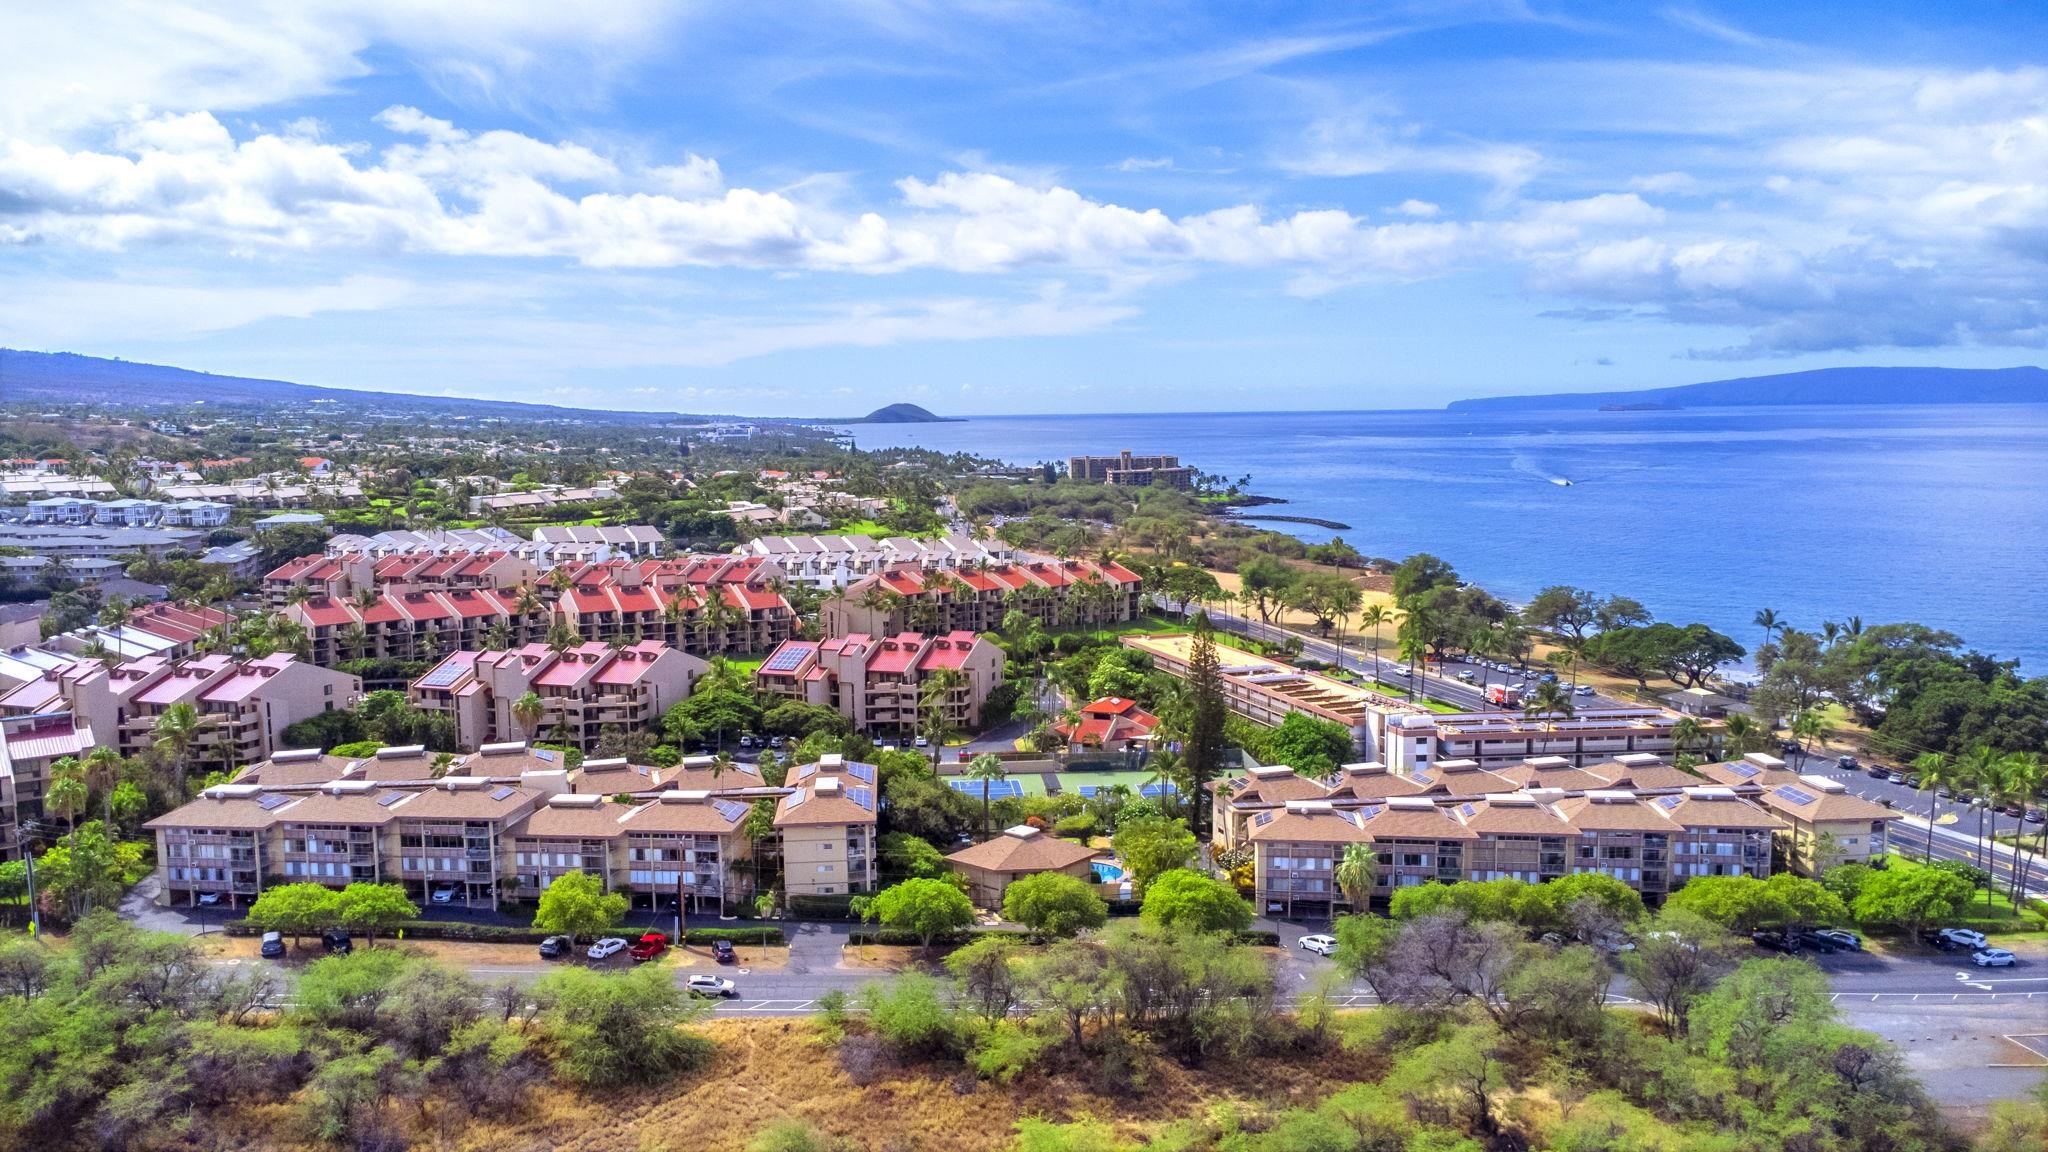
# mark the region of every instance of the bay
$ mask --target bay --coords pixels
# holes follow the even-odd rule
[[[1512,601],[1559,582],[1638,598],[1663,620],[1706,622],[1753,647],[1761,638],[1751,619],[1764,606],[1804,630],[1857,615],[1867,624],[1913,620],[1945,629],[2038,675],[2048,664],[2048,405],[1744,407],[1655,412],[1452,413],[1443,411],[1287,412],[984,417],[956,423],[851,427],[862,447],[911,446],[970,452],[1022,464],[1086,453],[1172,453],[1205,472],[1249,480],[1248,490],[1288,501],[1268,511],[1349,523],[1346,531],[1277,523],[1266,525],[1317,542],[1338,534],[1367,554],[1395,558],[1426,550],[1448,559],[1467,578]]]

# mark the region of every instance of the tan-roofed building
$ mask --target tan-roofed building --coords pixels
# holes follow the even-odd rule
[[[1355,800],[1378,804],[1391,796],[1422,795],[1427,789],[1425,785],[1395,773],[1379,762],[1363,762],[1344,765],[1337,774],[1325,782],[1330,786],[1326,798],[1337,800]]]
[[[1510,781],[1517,787],[1528,790],[1549,789],[1572,790],[1602,789],[1609,786],[1609,782],[1595,772],[1575,767],[1571,760],[1560,756],[1535,757],[1515,764],[1503,765],[1492,770],[1492,774]],[[1436,767],[1441,771],[1445,765],[1441,761]]]
[[[742,829],[751,806],[747,801],[721,797],[699,790],[668,790],[653,801],[636,806],[624,817],[627,863],[626,888],[636,903],[672,908],[671,900],[687,901],[689,910],[715,912],[752,895],[757,886],[754,846]],[[851,860],[850,849],[837,858]]]
[[[1419,766],[1410,770],[1407,777],[1421,786],[1421,794],[1436,796],[1480,796],[1516,790],[1522,784],[1512,778],[1483,769],[1478,762],[1468,759],[1448,759],[1431,766]]]
[[[1772,868],[1771,847],[1773,836],[1787,825],[1764,807],[1736,796],[1731,789],[1707,786],[1696,786],[1651,800],[1678,829],[1671,842],[1670,887],[1676,889],[1695,876],[1749,875],[1761,879],[1768,877]]]
[[[659,791],[669,787],[669,782],[682,771],[680,766],[663,767],[630,763],[624,758],[586,759],[570,778],[570,789],[577,794],[602,796]]]
[[[1289,765],[1257,766],[1245,774],[1214,782],[1211,786],[1212,804],[1212,835],[1215,841],[1227,849],[1243,842],[1251,814],[1259,809],[1298,800],[1317,800],[1326,798],[1330,787],[1325,782],[1298,774]]]
[[[1584,770],[1602,782],[1592,787],[1605,788],[1625,788],[1637,791],[1694,787],[1709,783],[1704,777],[1677,767],[1656,756],[1643,753],[1618,755],[1613,760],[1591,766]]]
[[[1009,828],[994,838],[950,854],[946,859],[967,878],[970,897],[982,908],[1000,909],[1007,886],[1023,876],[1056,871],[1086,881],[1092,879],[1091,862],[1098,853],[1088,846],[1052,836],[1035,827],[1022,825]]]
[[[780,801],[774,823],[782,838],[786,894],[839,896],[873,889],[874,883],[874,846],[878,782],[872,765],[846,761],[832,753],[811,764],[796,766],[785,783],[795,791]]]
[[[1539,797],[1523,791],[1484,796],[1481,800],[1461,803],[1453,807],[1453,815],[1477,837],[1467,854],[1467,876],[1473,880],[1514,879],[1532,883],[1560,878],[1569,872],[1573,843],[1578,833],[1554,807]]]
[[[536,900],[559,875],[576,870],[599,879],[607,892],[619,888],[622,878],[619,874],[625,837],[623,819],[630,809],[602,795],[559,794],[551,796],[505,830],[512,854],[513,895],[522,900]]]
[[[400,812],[397,829],[399,867],[395,877],[422,906],[498,907],[501,843],[509,827],[526,816],[544,794],[541,790],[491,782],[483,778],[450,776],[410,798]]]
[[[373,781],[343,777],[313,791],[283,811],[272,833],[281,874],[290,882],[314,882],[337,888],[356,882],[382,883],[388,880],[397,842],[392,833],[399,814],[417,793],[387,788]]]
[[[281,812],[296,803],[294,797],[261,793],[255,786],[228,784],[206,789],[199,798],[143,825],[154,832],[163,876],[160,901],[193,904],[209,899],[228,908],[244,908],[258,897],[269,868],[269,839],[266,833]]]
[[[318,749],[276,751],[269,759],[249,766],[234,776],[233,782],[271,786],[320,784],[347,777],[358,759],[324,754]]]
[[[1731,786],[1754,785],[1762,790],[1756,800],[1786,824],[1779,836],[1793,870],[1812,876],[1843,862],[1863,862],[1882,857],[1888,852],[1888,824],[1901,814],[1848,793],[1841,781],[1818,775],[1800,775],[1790,771],[1780,759],[1755,752],[1738,761],[1702,765],[1701,772],[1712,781]]]
[[[1334,870],[1349,844],[1371,844],[1371,836],[1365,829],[1366,818],[1361,810],[1340,810],[1327,800],[1299,800],[1251,815],[1247,837],[1253,850],[1255,906],[1265,913],[1313,918],[1332,916],[1338,907],[1349,903],[1335,884]]]

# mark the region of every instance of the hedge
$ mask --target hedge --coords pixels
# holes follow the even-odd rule
[[[538,943],[557,933],[529,927],[441,920],[418,920],[402,923],[398,929],[406,939],[506,943]],[[785,943],[784,930],[777,925],[745,928],[687,928],[684,942],[691,944],[709,944],[721,939],[739,944],[778,945]],[[256,936],[261,931],[245,920],[234,920],[223,925],[224,933],[231,936]],[[615,932],[631,937],[652,929],[621,927]],[[381,938],[396,938],[398,932],[379,932]]]
[[[846,942],[850,945],[916,946],[923,943],[916,934],[897,929],[860,927],[850,933]],[[1024,941],[1029,939],[1028,933],[1005,929],[968,929],[938,936],[932,941],[936,945],[960,945],[986,936],[1000,936]],[[1245,945],[1275,947],[1281,945],[1278,932],[1253,930],[1235,934],[1234,942]]]
[[[806,894],[792,894],[785,897],[785,904],[790,918],[798,920],[857,920],[851,910],[852,895],[839,895],[833,896]]]

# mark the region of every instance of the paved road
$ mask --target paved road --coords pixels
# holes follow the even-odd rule
[[[1479,711],[1497,709],[1485,699],[1484,686],[1502,683],[1532,685],[1546,670],[1541,669],[1515,673],[1495,672],[1461,660],[1446,661],[1439,670],[1420,672],[1411,678],[1409,667],[1389,657],[1385,644],[1376,657],[1367,638],[1347,637],[1340,647],[1335,637],[1327,639],[1214,609],[1208,612],[1213,623],[1221,630],[1280,644],[1292,638],[1302,641],[1302,654],[1317,661],[1363,674],[1391,686],[1405,687],[1428,698],[1466,710]],[[1632,702],[1596,695],[1574,696],[1576,708],[1631,707]],[[1470,671],[1472,683],[1458,679],[1458,672]]]

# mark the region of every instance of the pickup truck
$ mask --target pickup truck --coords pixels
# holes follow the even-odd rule
[[[629,948],[629,957],[636,962],[643,962],[656,959],[668,950],[668,937],[662,932],[647,932]]]

